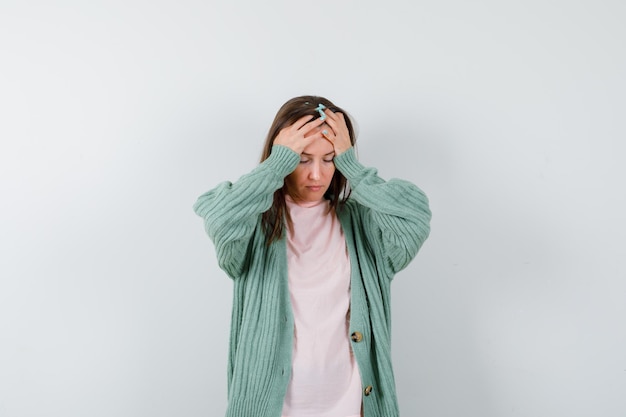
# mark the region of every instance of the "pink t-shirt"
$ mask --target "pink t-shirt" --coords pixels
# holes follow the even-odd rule
[[[293,224],[293,229],[289,229],[287,235],[288,279],[295,326],[291,376],[282,411],[282,417],[361,417],[361,383],[358,369],[349,341],[350,281],[350,263],[342,229],[334,211],[328,212],[329,202],[325,200],[308,204],[297,204],[287,197],[287,205]]]

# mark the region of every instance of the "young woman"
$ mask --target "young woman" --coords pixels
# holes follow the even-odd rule
[[[234,290],[228,373],[228,417],[395,417],[398,412],[390,349],[390,283],[395,273],[406,267],[416,254],[429,233],[430,212],[426,196],[414,184],[398,179],[383,181],[374,168],[366,168],[357,160],[354,149],[355,136],[351,121],[345,112],[323,97],[305,96],[289,100],[279,110],[269,131],[260,165],[234,183],[225,182],[200,197],[193,208],[205,221],[206,231],[215,244],[219,265],[234,281]]]

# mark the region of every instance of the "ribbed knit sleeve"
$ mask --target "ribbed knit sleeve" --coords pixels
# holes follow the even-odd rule
[[[246,263],[246,252],[251,238],[258,223],[259,216],[271,207],[273,199],[273,193],[283,185],[285,177],[295,169],[299,161],[299,155],[287,147],[280,145],[274,145],[270,156],[253,170],[234,183],[224,182],[199,197],[193,208],[198,215],[204,218],[206,231],[215,244],[219,266],[231,277],[238,278],[244,271]]]
[[[385,181],[377,175],[377,170],[363,166],[357,159],[353,147],[349,150],[335,157],[334,162],[337,169],[348,179],[352,191],[350,197],[361,206],[363,226],[368,235],[371,245],[384,263],[386,274],[391,278],[397,272],[406,267],[415,256],[430,233],[430,225],[431,213],[426,195],[415,185],[405,180],[395,179]]]

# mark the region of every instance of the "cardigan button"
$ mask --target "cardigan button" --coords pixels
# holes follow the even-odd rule
[[[356,331],[351,334],[351,340],[354,342],[360,342],[363,340],[363,336],[361,332]]]
[[[368,385],[364,390],[364,394],[365,396],[369,396],[371,392],[373,389],[374,388],[370,385]]]

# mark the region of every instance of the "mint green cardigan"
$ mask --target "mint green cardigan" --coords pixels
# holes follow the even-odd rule
[[[273,145],[271,156],[235,183],[225,182],[199,197],[194,207],[195,212],[205,219],[206,231],[215,244],[219,266],[234,280],[234,290],[228,368],[228,400],[227,417],[280,417],[290,375],[294,325],[289,295],[285,238],[268,245],[261,224],[261,214],[271,208],[274,192],[283,186],[284,178],[295,169],[300,159],[298,154],[285,146]],[[406,181],[393,179],[386,182],[377,176],[377,170],[361,165],[352,148],[334,158],[335,167],[348,179],[352,192],[346,203],[337,213],[344,232],[351,263],[351,310],[348,336],[358,331],[363,337],[351,337],[352,348],[360,371],[363,390],[363,411],[365,417],[397,417],[398,409],[391,357],[390,283],[395,273],[407,266],[429,234],[430,213],[427,197],[414,185]]]

